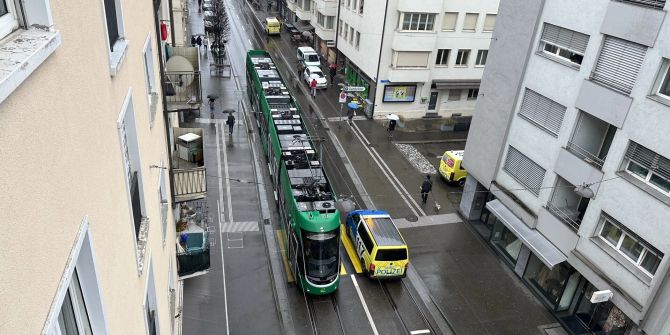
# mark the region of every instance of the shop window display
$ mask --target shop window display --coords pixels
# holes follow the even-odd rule
[[[558,305],[560,300],[566,287],[566,284],[571,274],[569,268],[563,264],[557,265],[550,269],[541,262],[540,259],[533,255],[530,259],[524,276],[534,287],[536,287],[555,309]],[[562,306],[566,306],[566,302],[562,302]]]
[[[490,241],[506,254],[514,263],[518,258],[518,257],[522,243],[522,241],[512,232],[508,229],[499,221],[497,221],[494,226],[493,233]]]

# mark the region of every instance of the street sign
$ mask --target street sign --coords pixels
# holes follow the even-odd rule
[[[339,95],[339,103],[346,103],[347,98],[347,94],[345,92],[341,92]]]
[[[365,87],[355,86],[345,86],[344,89],[344,91],[349,92],[362,92],[366,90],[366,88]]]

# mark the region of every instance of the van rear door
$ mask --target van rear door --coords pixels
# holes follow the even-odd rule
[[[372,275],[375,277],[397,277],[405,275],[405,271],[408,263],[408,255],[407,248],[403,246],[404,247],[378,247],[375,257],[374,263],[375,265],[375,270]]]

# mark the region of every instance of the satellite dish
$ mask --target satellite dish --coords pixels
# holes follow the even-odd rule
[[[193,82],[194,78],[194,68],[190,61],[186,58],[182,56],[173,56],[166,62],[166,71],[168,79],[175,89],[183,89],[189,86]]]
[[[594,197],[594,191],[585,183],[583,184],[575,187],[574,192],[580,196],[584,198],[590,199]]]

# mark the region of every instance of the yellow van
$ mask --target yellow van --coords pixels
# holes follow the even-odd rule
[[[450,151],[446,151],[443,155],[440,164],[439,170],[442,177],[448,182],[456,182],[462,187],[465,183],[467,175],[467,171],[462,165],[463,153],[465,152],[462,150],[454,150]]]
[[[407,245],[388,213],[384,211],[372,210],[356,210],[349,213],[346,220],[347,232],[355,246],[365,274],[371,278],[386,279],[405,277],[409,261]]]
[[[267,34],[270,35],[275,35],[280,34],[280,31],[281,25],[279,21],[276,17],[267,17],[265,20],[265,29]]]

